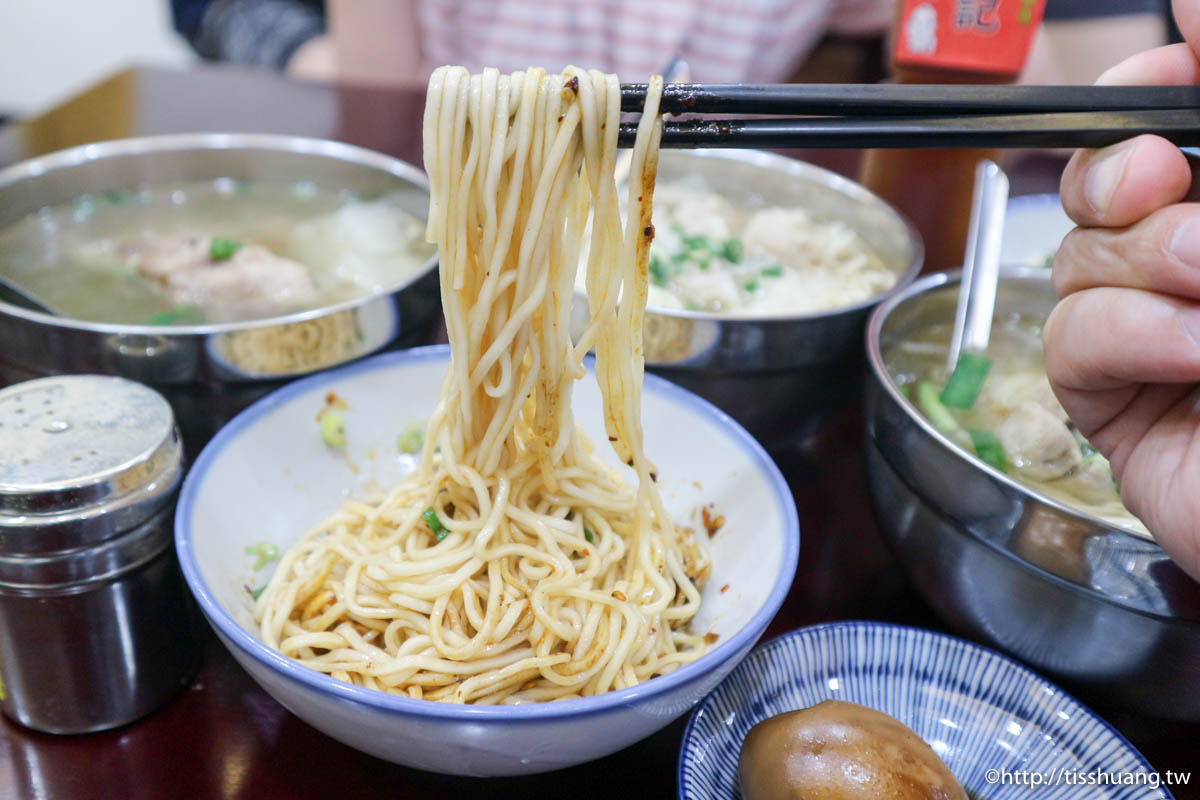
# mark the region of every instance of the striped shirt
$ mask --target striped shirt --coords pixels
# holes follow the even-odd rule
[[[535,64],[557,72],[570,63],[631,77],[660,73],[677,56],[688,61],[692,81],[711,83],[784,81],[795,71],[823,35],[830,32],[852,35],[883,32],[894,14],[894,0],[415,0],[421,47],[421,70],[425,75],[441,64],[461,64],[476,73],[487,65],[508,73]]]

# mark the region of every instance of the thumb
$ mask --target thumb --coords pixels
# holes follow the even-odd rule
[[[1200,84],[1200,3],[1195,0],[1173,0],[1174,17],[1181,32],[1185,38],[1185,42],[1154,49],[1135,55],[1108,70],[1096,81],[1100,85],[1191,85]]]

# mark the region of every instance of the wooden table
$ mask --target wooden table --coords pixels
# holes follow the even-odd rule
[[[454,778],[403,768],[363,755],[321,734],[282,708],[250,679],[206,629],[204,663],[192,684],[176,699],[146,719],[112,732],[72,737],[37,734],[7,720],[0,724],[0,798],[244,798],[251,800],[318,797],[359,798],[492,797],[673,798],[683,720],[620,753],[574,769],[533,777],[480,780]],[[206,69],[187,72],[135,69],[121,73],[38,118],[0,130],[0,165],[74,144],[124,136],[187,131],[279,132],[334,138],[377,149],[419,164],[419,129],[423,92],[326,88],[233,69]],[[795,493],[802,535],[799,569],[790,595],[766,633],[767,638],[806,624],[843,619],[883,620],[946,630],[907,582],[880,538],[865,486],[861,415],[850,407],[825,423],[805,445],[777,458]],[[1105,709],[1103,698],[1083,696],[1137,745],[1157,770],[1195,771],[1191,785],[1175,790],[1177,798],[1200,798],[1200,725],[1171,725]],[[1013,175],[1016,190],[1046,191],[1055,185],[1061,160],[1037,157]],[[835,168],[852,169],[854,154],[826,151],[818,159]]]

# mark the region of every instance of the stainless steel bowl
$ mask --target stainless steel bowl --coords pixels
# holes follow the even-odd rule
[[[171,400],[192,453],[234,414],[288,378],[333,366],[395,345],[427,342],[440,309],[435,257],[431,257],[408,278],[358,299],[270,319],[211,325],[150,326],[88,322],[40,313],[0,301],[0,385],[49,374],[96,373],[121,375],[152,385]],[[425,174],[405,162],[374,152],[336,142],[288,136],[235,134],[188,134],[129,139],[85,145],[17,164],[0,172],[0,228],[46,206],[70,200],[82,194],[141,185],[230,177],[234,179],[308,181],[371,196],[396,192],[404,209],[424,220],[429,200]],[[285,344],[322,337],[337,337],[332,348]]]
[[[866,397],[868,480],[881,528],[924,598],[952,625],[1121,706],[1160,717],[1200,721],[1200,585],[1183,573],[1153,541],[1046,497],[981,462],[938,432],[896,388],[886,362],[892,346],[931,324],[952,320],[960,276],[941,273],[927,276],[879,306],[868,323],[867,348],[872,374]],[[1022,268],[1003,271],[996,303],[996,314],[1016,312],[1044,317],[1057,301],[1046,268]]]
[[[740,207],[753,208],[774,205],[803,208],[819,219],[837,219],[852,227],[898,277],[894,289],[856,304],[818,313],[766,316],[650,308],[646,312],[644,351],[648,369],[708,399],[738,420],[768,449],[781,449],[807,434],[830,411],[840,408],[857,393],[863,368],[861,331],[872,307],[913,280],[923,264],[924,248],[919,234],[897,211],[860,185],[826,169],[773,153],[750,150],[664,150],[659,154],[658,181],[663,182],[699,175],[710,188]],[[586,301],[576,302],[576,331],[582,330],[586,314]]]

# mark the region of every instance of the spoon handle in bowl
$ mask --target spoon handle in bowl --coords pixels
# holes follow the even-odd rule
[[[947,362],[947,370],[952,373],[963,350],[984,354],[989,342],[998,278],[1000,253],[1009,189],[1009,179],[996,163],[985,159],[977,165],[970,220],[954,326]]]

